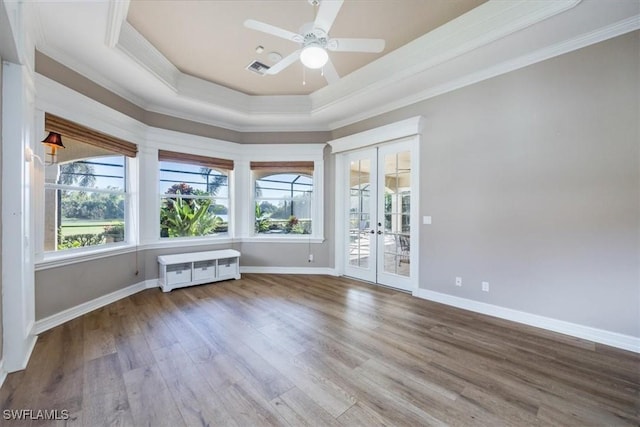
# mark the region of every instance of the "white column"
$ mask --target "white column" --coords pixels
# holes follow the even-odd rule
[[[35,319],[34,274],[32,239],[33,216],[31,214],[31,169],[26,161],[25,153],[27,148],[32,148],[32,143],[37,137],[33,135],[34,123],[34,91],[32,73],[24,66],[4,62],[2,77],[3,92],[2,131],[2,198],[2,275],[3,297],[3,333],[4,367],[9,372],[20,370],[25,368],[36,339],[31,333]]]
[[[160,226],[159,217],[160,213],[159,188],[158,182],[159,176],[158,149],[154,147],[149,147],[139,146],[138,159],[138,163],[140,172],[139,177],[139,222],[140,240],[141,244],[149,244],[157,242],[160,236]]]
[[[251,174],[249,161],[243,160],[236,160],[234,163],[233,198],[232,202],[233,208],[230,216],[236,223],[233,227],[235,233],[233,238],[245,238],[253,235],[254,221],[254,189],[251,184]]]

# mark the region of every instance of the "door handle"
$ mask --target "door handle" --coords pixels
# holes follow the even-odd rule
[[[384,233],[380,230],[378,231],[377,232],[378,235],[380,235]]]
[[[372,229],[370,232],[370,234],[375,234],[375,231]]]

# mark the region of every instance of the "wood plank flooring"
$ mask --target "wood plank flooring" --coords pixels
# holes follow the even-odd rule
[[[640,422],[640,355],[426,301],[403,293],[342,278],[244,274],[243,279],[177,290],[165,294],[153,288],[95,311],[41,334],[26,371],[10,374],[0,392],[0,409],[69,410],[67,421],[0,421],[1,426],[75,425],[80,426],[420,426],[425,425],[534,426],[564,425],[637,426]]]

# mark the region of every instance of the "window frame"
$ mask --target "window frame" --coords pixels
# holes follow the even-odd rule
[[[38,263],[38,269],[47,267],[49,263],[55,263],[62,260],[72,259],[72,262],[93,258],[102,254],[116,251],[120,252],[128,248],[135,248],[136,242],[137,221],[133,211],[137,203],[134,196],[134,186],[133,182],[137,180],[136,158],[124,156],[124,188],[120,190],[114,190],[49,183],[43,182],[42,189],[41,206],[40,233],[41,237],[39,240],[41,259]],[[62,250],[44,251],[44,238],[45,192],[52,189],[56,189],[124,195],[124,215],[125,233],[123,241],[106,243],[102,244]]]
[[[311,233],[264,233],[254,230],[254,235],[267,235],[271,234],[286,235],[313,235],[313,212],[314,204],[313,198],[315,187],[313,180],[313,174],[294,171],[279,171],[275,170],[259,178],[254,177],[254,202],[253,206],[267,202],[273,205],[273,202],[289,202],[291,205],[291,211],[294,212],[294,203],[296,195],[289,195],[281,197],[274,197],[258,196],[256,192],[256,184],[259,182],[269,182],[268,178],[284,175],[297,176],[294,180],[289,183],[284,181],[270,181],[279,184],[291,186],[291,190],[276,188],[268,188],[261,186],[261,188],[272,191],[296,193],[309,194],[309,213],[308,220],[311,226]],[[304,183],[297,183],[296,180],[302,176],[310,180],[310,184]],[[293,189],[294,185],[311,187],[309,191]],[[279,218],[278,221],[286,221],[288,218]],[[256,174],[252,169],[252,174]],[[291,213],[290,217],[295,214]]]
[[[226,171],[227,183],[227,196],[225,199],[227,203],[227,232],[200,236],[194,236],[164,237],[161,235],[162,229],[159,219],[163,199],[167,198],[168,194],[160,192],[160,188],[162,167],[162,162],[173,162],[167,159],[161,161],[158,155],[156,169],[157,173],[156,180],[156,186],[157,190],[155,195],[156,201],[155,205],[157,208],[155,212],[157,222],[156,231],[156,241],[163,243],[171,243],[176,242],[180,243],[204,241],[205,242],[217,242],[226,240],[231,237],[234,224],[236,219],[232,209],[233,193],[232,177],[234,170],[230,169]],[[184,195],[183,199],[205,199],[214,200],[219,197],[212,195],[207,196],[203,195]],[[174,160],[173,163],[184,164],[190,166],[202,166],[197,163],[188,163],[185,161]],[[219,168],[210,167],[210,169],[221,172]],[[199,156],[193,155],[196,157],[208,157],[206,156]],[[230,164],[234,165],[232,159]]]
[[[60,109],[46,103],[46,113],[42,101],[38,99],[40,106],[36,109],[35,126],[36,135],[46,135],[49,128],[45,126],[53,114],[65,121],[105,139],[107,143],[111,140],[120,141],[135,149],[135,158],[113,149],[114,154],[124,154],[125,178],[125,237],[123,241],[56,251],[44,251],[45,231],[44,227],[45,205],[45,169],[46,147],[37,140],[28,148],[28,153],[34,153],[25,159],[33,165],[29,170],[29,183],[39,183],[31,188],[34,234],[33,238],[34,242],[33,261],[35,271],[101,258],[115,253],[120,254],[136,251],[138,231],[138,185],[139,181],[138,172],[142,135],[128,129],[135,129],[135,120],[125,116],[115,116],[109,108],[96,103],[87,103],[80,97],[76,103],[85,107],[77,110]],[[74,98],[74,94],[64,91],[64,95]],[[46,86],[44,92],[57,92]]]
[[[101,244],[65,249],[57,249],[57,240],[55,243],[56,249],[43,252],[46,254],[69,253],[79,253],[84,252],[88,249],[94,249],[127,245],[131,236],[129,232],[129,219],[127,214],[129,210],[131,195],[127,190],[129,183],[128,157],[124,155],[120,154],[123,159],[123,189],[114,189],[95,187],[85,187],[78,185],[73,185],[53,183],[45,181],[44,185],[45,199],[45,211],[46,209],[46,194],[47,190],[54,190],[71,191],[87,193],[97,193],[118,195],[123,196],[124,202],[124,210],[122,219],[124,227],[124,233],[123,240],[116,242],[106,242]],[[105,156],[96,156],[78,160],[75,161],[85,161],[88,159],[98,159]]]
[[[292,233],[280,234],[258,233],[255,230],[255,204],[256,200],[255,189],[257,179],[255,174],[248,163],[246,166],[249,177],[248,206],[251,214],[244,216],[249,223],[246,225],[247,235],[242,241],[249,242],[278,242],[301,243],[322,243],[324,240],[324,160],[318,159],[317,155],[312,157],[293,154],[279,158],[276,162],[292,161],[293,163],[303,161],[313,161],[313,171],[310,175],[301,173],[301,175],[311,176],[313,184],[313,189],[311,197],[311,224],[312,230],[311,234],[298,234]],[[267,162],[271,159],[257,158],[251,158],[257,162]],[[281,173],[295,173],[290,170],[283,172],[274,172],[274,174]]]

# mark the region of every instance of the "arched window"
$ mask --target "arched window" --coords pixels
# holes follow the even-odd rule
[[[313,162],[250,162],[254,178],[255,225],[253,230],[257,234],[269,234],[273,235],[290,234],[308,235],[312,234],[313,228],[312,220],[314,207],[312,207],[314,186],[313,177]]]

